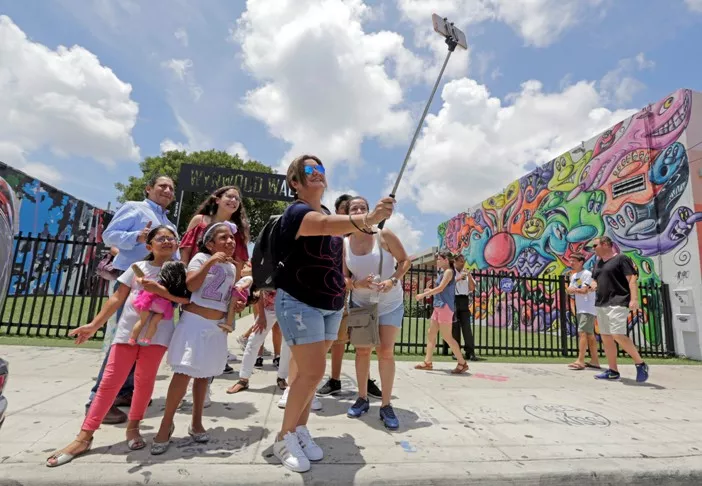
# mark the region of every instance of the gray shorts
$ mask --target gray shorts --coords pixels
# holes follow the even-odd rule
[[[596,316],[591,314],[584,313],[577,314],[578,327],[578,331],[582,333],[594,334],[595,326],[595,322]]]
[[[619,306],[608,306],[604,307],[596,307],[600,334],[613,335],[627,335],[627,320],[630,312],[627,307]]]

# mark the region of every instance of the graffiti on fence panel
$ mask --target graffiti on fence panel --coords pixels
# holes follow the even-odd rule
[[[27,293],[31,295],[53,294],[56,288],[64,289],[67,285],[78,285],[76,274],[69,270],[93,259],[93,247],[65,243],[66,239],[72,242],[100,241],[103,229],[109,221],[111,214],[103,210],[96,208],[30,176],[0,163],[0,175],[14,191],[17,197],[19,218],[18,231],[25,235],[30,233],[41,238],[41,242],[20,241],[17,247],[8,292],[9,296]]]
[[[572,315],[560,316],[547,278],[567,275],[570,256],[577,251],[586,255],[585,269],[592,269],[596,258],[589,244],[595,237],[609,235],[613,240],[617,251],[628,255],[638,268],[640,284],[656,286],[662,282],[653,259],[666,256],[682,268],[692,259],[687,247],[688,238],[702,215],[690,207],[689,162],[686,148],[681,137],[688,125],[692,109],[692,92],[681,89],[610,128],[598,136],[564,153],[507,186],[505,190],[438,226],[439,247],[465,255],[467,267],[475,271],[493,271],[545,279],[524,294],[517,291],[514,303],[492,284],[482,291],[474,305],[476,314],[485,317],[498,313],[508,316],[498,325],[523,327],[548,332],[562,321],[569,334],[577,328]],[[642,295],[643,311],[630,317],[629,327],[641,329],[646,340],[653,344],[661,343],[661,300],[659,295]],[[523,295],[552,299],[538,307],[530,305],[531,298]]]

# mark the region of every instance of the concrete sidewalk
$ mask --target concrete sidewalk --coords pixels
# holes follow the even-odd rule
[[[702,480],[702,393],[700,386],[702,367],[666,366],[652,367],[650,384],[636,385],[633,366],[622,367],[622,382],[595,382],[592,371],[570,371],[561,365],[536,365],[472,363],[472,375],[450,376],[454,363],[437,363],[435,372],[413,371],[414,363],[398,362],[394,405],[401,421],[400,432],[386,432],[378,418],[378,401],[373,400],[371,412],[358,421],[344,415],[356,396],[353,362],[344,362],[344,393],[339,397],[322,399],[324,409],[311,418],[310,429],[327,456],[304,475],[292,473],[280,466],[272,455],[272,439],[282,420],[275,383],[275,372],[268,357],[264,370],[254,373],[250,390],[230,397],[224,390],[238,378],[236,374],[219,377],[213,385],[213,405],[204,412],[214,440],[205,445],[195,445],[187,435],[188,409],[178,413],[173,445],[167,454],[154,458],[147,450],[129,452],[124,441],[125,426],[104,426],[96,435],[93,452],[55,470],[44,466],[45,459],[57,448],[66,445],[80,429],[84,404],[102,358],[96,350],[0,346],[0,355],[10,362],[10,379],[6,391],[11,411],[0,434],[0,485],[213,484],[435,484],[526,485],[597,484],[699,484]],[[142,427],[149,443],[159,423],[170,374],[165,365],[159,375],[152,405]],[[231,349],[238,349],[232,336]],[[373,377],[378,377],[374,362]]]

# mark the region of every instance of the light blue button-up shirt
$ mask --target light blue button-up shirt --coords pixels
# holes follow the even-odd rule
[[[137,243],[137,237],[150,221],[153,229],[160,225],[170,226],[177,236],[176,226],[167,218],[169,212],[151,200],[147,199],[143,201],[131,201],[124,204],[116,213],[102,235],[103,242],[108,246],[119,248],[119,253],[113,262],[113,268],[124,271],[134,263],[144,259],[149,253],[144,243]],[[180,259],[179,254],[177,250],[174,257]]]

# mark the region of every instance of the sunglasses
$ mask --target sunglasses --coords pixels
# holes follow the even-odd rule
[[[177,238],[173,237],[165,236],[158,236],[160,237],[156,237],[152,240],[158,243],[162,243],[166,242],[173,243],[177,241]]]
[[[316,171],[320,174],[324,175],[325,173],[325,169],[323,166],[319,165],[311,166],[307,165],[304,167],[304,171],[307,176],[311,175]]]

